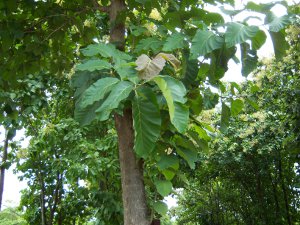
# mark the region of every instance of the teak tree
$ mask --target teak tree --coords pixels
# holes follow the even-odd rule
[[[156,172],[163,174],[155,178],[153,182],[161,198],[169,194],[176,179],[183,179],[178,168],[184,159],[189,167],[194,168],[197,160],[197,152],[206,147],[209,137],[208,133],[212,128],[196,119],[203,109],[213,108],[218,102],[220,96],[211,92],[209,86],[212,85],[220,90],[220,93],[228,91],[220,80],[228,69],[228,61],[232,59],[238,62],[236,46],[240,46],[241,54],[242,74],[247,77],[256,66],[257,60],[257,51],[266,41],[266,33],[258,26],[251,26],[247,24],[251,17],[239,22],[226,22],[221,14],[206,11],[207,4],[218,6],[234,6],[234,0],[208,0],[204,1],[184,0],[163,1],[153,0],[123,0],[99,1],[95,0],[53,1],[9,1],[0,3],[1,15],[1,54],[1,88],[9,86],[18,88],[18,79],[33,73],[40,77],[42,72],[48,71],[47,75],[69,73],[75,59],[81,62],[75,66],[75,73],[72,77],[72,86],[77,89],[75,93],[76,101],[75,118],[83,125],[88,125],[94,120],[105,121],[113,117],[117,131],[123,195],[124,217],[124,225],[150,225],[149,205],[146,200],[143,170],[144,164],[150,161],[156,165]],[[272,37],[276,57],[280,58],[288,46],[285,40],[284,27],[291,22],[292,17],[287,15],[278,18],[269,11],[276,3],[260,4],[250,2],[241,10],[229,10],[221,7],[223,13],[232,18],[245,11],[257,12],[266,15],[264,26]],[[238,114],[244,103],[233,95],[226,101],[222,98],[222,113],[220,128],[224,130],[228,124],[229,116]],[[166,210],[166,206],[161,200],[150,203],[157,212],[163,214]],[[232,83],[232,93],[240,88],[236,83]],[[255,106],[255,102],[247,99],[248,103]],[[287,5],[283,0],[277,4]]]

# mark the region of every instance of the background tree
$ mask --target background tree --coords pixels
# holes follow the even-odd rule
[[[251,106],[246,107],[244,113],[230,121],[230,126],[224,134],[219,134],[212,144],[210,151],[203,155],[194,178],[190,183],[180,199],[178,212],[178,224],[296,224],[299,220],[298,210],[299,206],[299,191],[298,187],[299,181],[299,134],[298,130],[299,114],[299,95],[297,91],[299,87],[299,24],[297,23],[288,29],[290,49],[282,61],[273,60],[262,63],[255,74],[255,80],[246,84],[240,94],[244,96],[251,96],[251,101],[257,102],[256,109]]]

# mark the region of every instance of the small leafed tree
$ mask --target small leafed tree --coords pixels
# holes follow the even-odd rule
[[[113,119],[117,130],[122,184],[122,193],[125,225],[149,225],[152,219],[150,214],[149,205],[161,214],[166,213],[166,205],[159,200],[171,193],[173,185],[178,185],[177,179],[185,180],[179,170],[179,165],[194,168],[197,160],[197,153],[207,145],[208,138],[207,133],[211,128],[197,119],[203,108],[213,108],[218,102],[219,96],[210,92],[209,85],[213,85],[222,92],[227,91],[220,80],[228,69],[228,62],[231,58],[238,62],[236,55],[237,45],[241,51],[242,74],[246,76],[256,67],[257,59],[256,52],[266,41],[266,33],[258,26],[251,26],[247,24],[249,18],[236,22],[226,22],[221,14],[206,10],[207,5],[222,6],[223,13],[232,18],[237,14],[247,11],[260,13],[266,16],[264,24],[273,39],[275,54],[280,59],[287,46],[285,39],[284,27],[291,22],[292,17],[287,15],[278,18],[269,11],[275,4],[257,4],[250,2],[241,10],[228,10],[223,7],[233,7],[234,0],[199,1],[183,0],[166,1],[134,0],[114,0],[108,1],[86,0],[69,1],[23,1],[17,4],[12,1],[1,3],[1,27],[5,32],[1,33],[1,46],[3,53],[0,58],[5,64],[1,67],[4,81],[13,86],[18,78],[43,70],[48,70],[50,75],[70,73],[75,61],[79,62],[73,69],[72,84],[76,89],[75,95],[76,101],[75,118],[83,125],[88,125],[94,120],[102,121]],[[154,165],[157,173],[148,185],[153,184],[161,196],[148,203],[145,193],[144,170],[145,166]],[[242,100],[232,99],[228,102],[222,101],[222,117],[220,127],[225,131],[230,115],[239,112],[243,106]],[[279,4],[286,5],[285,1]]]

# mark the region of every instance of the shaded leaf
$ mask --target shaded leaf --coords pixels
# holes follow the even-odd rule
[[[225,39],[226,47],[231,47],[244,42],[247,40],[248,40],[255,36],[259,29],[257,26],[248,26],[240,23],[232,22],[230,23],[228,23],[227,28],[225,35]]]
[[[189,116],[188,108],[183,104],[187,102],[186,101],[185,94],[186,96],[186,90],[183,84],[183,83],[176,79],[169,76],[158,76],[153,79],[156,83],[162,92],[166,100],[168,105],[171,122],[179,132],[183,133],[186,130],[188,122],[188,114]]]
[[[133,85],[131,82],[125,81],[120,81],[112,90],[108,97],[104,100],[103,104],[96,110],[97,118],[98,119],[101,121],[107,120],[112,110],[117,108],[122,100],[126,99],[132,90],[133,89]]]
[[[179,33],[173,33],[172,35],[167,38],[162,50],[165,51],[172,51],[176,49],[183,48],[185,44],[184,43],[184,35]]]
[[[166,180],[156,180],[154,183],[158,192],[161,196],[165,197],[171,193],[172,189],[172,183],[170,181]]]
[[[218,36],[212,32],[207,30],[206,31],[200,30],[198,30],[192,41],[191,52],[191,58],[194,59],[200,56],[203,56],[213,51],[214,50],[222,47],[224,42],[223,38]]]
[[[226,132],[228,125],[229,127],[229,121],[231,113],[229,112],[231,112],[229,107],[224,103],[222,103],[221,121],[221,123],[220,130],[224,132],[225,130]]]
[[[153,103],[151,99],[156,99],[154,94],[151,89],[144,89],[143,95],[148,97],[143,97],[138,93],[135,97],[133,101],[133,117],[135,136],[135,143],[134,148],[138,156],[145,158],[151,153],[155,146],[156,141],[157,141],[160,135],[161,119],[159,110],[157,104]]]
[[[109,69],[112,68],[112,65],[106,61],[98,59],[91,59],[83,63],[79,64],[76,66],[76,70],[85,71],[89,71],[91,72],[97,70]]]
[[[80,100],[81,104],[81,107],[85,108],[86,107],[93,104],[93,103],[102,99],[103,97],[104,99],[105,94],[109,92],[120,80],[116,78],[111,77],[108,77],[100,79],[93,84],[85,91],[84,91]]]
[[[168,210],[168,208],[167,204],[161,201],[157,201],[159,202],[155,202],[153,205],[154,210],[161,215],[163,215],[167,214]]]
[[[183,158],[186,160],[191,169],[195,169],[195,162],[198,160],[197,153],[196,151],[189,149],[181,148],[179,149],[180,148],[176,149],[177,153]]]
[[[163,42],[159,39],[155,37],[148,37],[150,38],[143,39],[138,43],[135,49],[135,52],[146,52],[150,50],[152,50],[154,54],[158,53],[161,49],[163,45]]]
[[[252,49],[257,50],[262,47],[262,46],[265,42],[267,38],[267,37],[264,31],[260,30],[256,33],[256,35],[251,39],[252,45]]]
[[[172,155],[163,155],[159,161],[158,160],[157,165],[160,170],[164,170],[171,167],[175,169],[178,169],[179,167],[179,160],[176,156]]]
[[[267,14],[266,21],[267,24],[265,24],[269,27],[269,31],[276,32],[278,32],[283,29],[289,24],[291,23],[291,19],[289,15],[285,15],[280,17],[276,17],[272,12]]]
[[[272,40],[275,54],[276,59],[281,59],[286,54],[286,50],[289,48],[289,44],[288,43],[285,39],[285,32],[286,31],[282,30],[278,32],[269,32]]]
[[[254,50],[250,49],[250,45],[247,43],[243,43],[239,46],[241,46],[241,52],[242,70],[242,75],[246,77],[255,69],[257,68],[258,57],[257,54],[256,50]]]
[[[244,106],[244,102],[240,99],[234,99],[236,100],[232,100],[231,103],[231,115],[234,116],[238,115],[242,110]]]

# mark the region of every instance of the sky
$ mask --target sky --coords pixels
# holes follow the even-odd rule
[[[20,191],[26,187],[26,181],[19,181],[16,174],[13,173],[14,165],[6,172],[5,179],[5,183],[3,201],[3,208],[11,206],[18,206],[19,201],[21,196]],[[241,82],[245,80],[241,75],[240,71],[241,71],[241,64],[236,64],[230,59],[229,65],[229,69],[226,73],[223,79],[225,81],[229,81]],[[274,51],[273,50],[272,43],[269,35],[265,44],[258,52],[259,58],[261,59],[265,57],[269,58],[273,55]],[[284,8],[279,6],[273,7],[273,12],[278,16],[283,16],[286,12]],[[172,197],[166,197],[165,200],[169,207],[176,206],[176,199]],[[236,4],[237,8],[240,8],[249,1],[246,0],[236,0]],[[15,140],[20,140],[25,137],[23,130],[17,132]],[[3,127],[0,127],[0,140],[2,145],[4,138],[4,132]],[[252,0],[253,2],[258,3],[267,3],[273,0]],[[236,19],[241,20],[249,15],[243,13]],[[300,0],[288,0],[287,2],[290,4],[295,3],[300,3]],[[22,146],[25,147],[28,145],[29,140],[25,139],[22,143]],[[253,25],[257,25],[258,21],[253,20]],[[215,8],[212,8],[213,11],[219,11]]]

